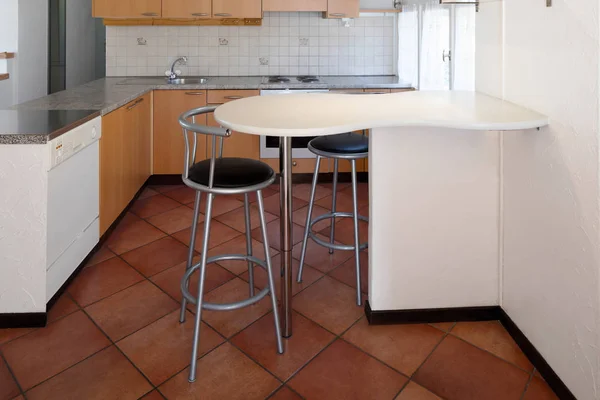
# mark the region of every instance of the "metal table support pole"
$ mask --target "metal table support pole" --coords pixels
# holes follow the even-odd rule
[[[292,336],[292,251],[293,244],[292,237],[292,137],[280,137],[280,208],[281,250],[281,280],[282,286],[280,303],[281,307],[281,312],[282,336],[288,338]]]

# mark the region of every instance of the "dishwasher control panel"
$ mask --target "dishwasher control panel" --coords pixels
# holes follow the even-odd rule
[[[88,146],[98,141],[101,137],[101,117],[97,117],[63,134],[49,142],[50,164],[50,170],[64,162]]]

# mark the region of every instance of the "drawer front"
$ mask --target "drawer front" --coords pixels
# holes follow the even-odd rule
[[[260,93],[259,90],[209,90],[208,93],[208,104],[223,104],[232,101],[248,97],[259,96]]]

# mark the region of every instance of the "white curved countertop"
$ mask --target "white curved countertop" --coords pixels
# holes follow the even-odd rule
[[[215,112],[215,120],[224,127],[243,133],[276,136],[314,136],[385,127],[434,127],[489,131],[524,130],[548,125],[548,117],[503,100],[475,92],[439,91],[415,91],[390,94],[346,94],[324,93],[294,94],[275,96],[254,97],[237,100],[218,107]]]

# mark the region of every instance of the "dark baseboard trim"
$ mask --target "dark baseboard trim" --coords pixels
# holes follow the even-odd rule
[[[47,313],[42,312],[40,313],[32,313],[0,314],[0,329],[17,328],[37,328],[46,326],[47,318]]]
[[[366,301],[365,308],[366,317],[371,325],[409,324],[420,323],[461,322],[499,320],[510,335],[557,396],[562,400],[576,400],[576,398],[536,348],[500,306],[478,307],[445,308],[429,309],[376,311],[372,310],[368,301]]]
[[[179,185],[183,184],[181,175],[152,175],[148,180],[147,185]],[[304,183],[312,183],[313,177],[313,173],[296,173],[292,175],[293,183],[297,184]],[[319,183],[329,183],[333,182],[333,173],[319,173]],[[350,172],[338,173],[338,181],[346,183],[351,182],[351,176]],[[357,182],[368,182],[368,172],[359,172],[357,175]]]
[[[179,185],[183,184],[182,178],[181,174],[171,174],[167,175],[152,175],[147,181],[146,185]]]
[[[365,313],[370,325],[406,324],[451,322],[460,321],[480,321],[499,320],[501,316],[501,308],[498,306],[476,307],[448,308],[427,309],[405,310],[375,311],[371,310],[368,300],[365,305]]]

